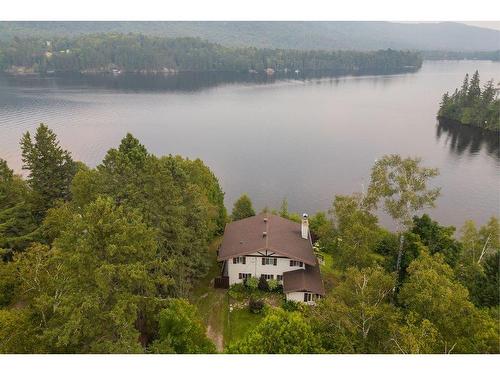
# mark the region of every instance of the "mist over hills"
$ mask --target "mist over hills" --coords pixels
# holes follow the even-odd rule
[[[355,50],[394,49],[460,51],[491,51],[500,49],[500,31],[452,22],[430,23],[403,23],[372,21],[359,21],[293,22],[289,21],[271,22],[265,21],[191,22],[174,21],[130,22],[121,21],[113,22],[96,22],[92,21],[64,22],[5,21],[0,23],[0,39],[7,39],[17,36],[21,37],[32,36],[74,36],[84,34],[107,32],[134,33],[171,37],[197,37],[228,46],[248,46],[305,50],[318,49],[328,50],[343,49]]]

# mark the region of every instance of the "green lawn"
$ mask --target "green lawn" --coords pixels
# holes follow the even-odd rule
[[[244,308],[234,309],[229,314],[229,318],[225,320],[224,331],[224,342],[226,346],[240,339],[245,336],[247,332],[251,330],[262,320],[264,316],[264,312],[257,314],[250,312],[247,306],[242,307]]]

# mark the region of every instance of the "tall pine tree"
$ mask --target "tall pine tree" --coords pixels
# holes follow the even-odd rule
[[[23,169],[29,171],[28,182],[33,192],[33,201],[37,220],[41,221],[49,208],[54,206],[56,200],[61,199],[65,200],[69,198],[70,192],[70,184],[77,168],[69,152],[65,150],[60,146],[55,133],[44,124],[40,124],[36,131],[33,140],[30,133],[26,132],[22,137],[21,142]]]

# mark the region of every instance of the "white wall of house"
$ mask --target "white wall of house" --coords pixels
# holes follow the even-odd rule
[[[286,294],[286,299],[289,300],[297,302],[304,302],[304,292],[291,292]]]
[[[269,258],[277,258],[277,265],[270,264],[262,265],[262,256],[254,256],[257,254],[251,254],[246,256],[246,264],[234,264],[232,259],[228,259],[227,264],[227,274],[229,277],[229,283],[230,285],[244,281],[239,278],[239,273],[250,273],[254,277],[259,278],[263,274],[273,275],[276,280],[278,275],[282,275],[285,272],[306,268],[304,263],[302,263],[302,267],[298,266],[290,266],[290,258],[281,258],[269,256]]]
[[[304,293],[307,293],[305,292],[291,292],[286,294],[286,299],[289,300],[297,302],[305,303],[310,305],[314,305],[315,304],[315,300],[307,301],[309,302],[304,302]],[[317,297],[313,298],[316,299],[316,298]]]

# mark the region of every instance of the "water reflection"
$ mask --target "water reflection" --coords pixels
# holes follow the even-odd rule
[[[485,130],[475,127],[465,125],[447,120],[439,119],[436,131],[436,138],[439,140],[443,139],[448,146],[451,152],[460,156],[464,154],[477,155],[480,151],[484,149],[488,155],[500,162],[500,133]]]
[[[261,73],[215,72],[183,72],[175,74],[148,74],[126,73],[116,75],[110,74],[101,74],[85,75],[72,73],[47,76],[32,75],[28,76],[0,76],[0,81],[3,81],[3,85],[14,86],[22,86],[28,88],[52,88],[77,87],[98,88],[111,90],[134,91],[177,91],[192,92],[229,83],[270,84],[280,80],[294,80],[305,81],[318,80],[317,83],[323,83],[323,79],[330,78],[330,82],[337,84],[345,78],[359,76],[380,76],[382,82],[386,85],[388,76],[384,76],[382,72],[372,71],[359,72],[353,75],[348,75],[340,71],[313,71],[296,73],[292,72],[277,72],[272,75]],[[398,73],[411,73],[415,71],[407,69]]]

